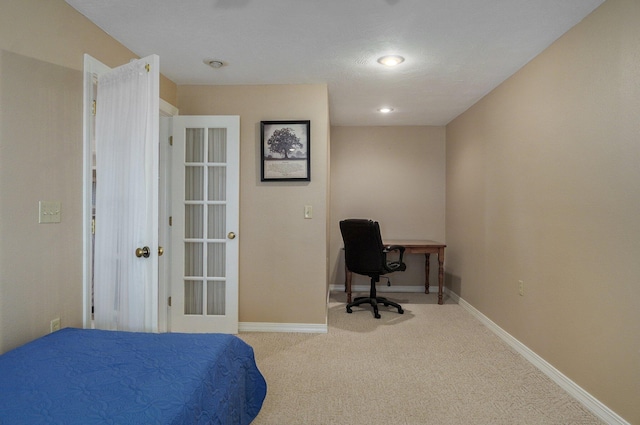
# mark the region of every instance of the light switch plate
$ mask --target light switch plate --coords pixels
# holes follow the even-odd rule
[[[311,219],[313,215],[312,208],[312,206],[310,205],[306,205],[304,208],[304,218],[307,219]]]
[[[39,223],[43,224],[46,223],[60,223],[61,219],[61,202],[57,201],[39,201]]]

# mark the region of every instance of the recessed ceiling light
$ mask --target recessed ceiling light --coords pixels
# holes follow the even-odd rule
[[[389,56],[384,56],[379,58],[377,61],[381,64],[392,67],[404,62],[404,58],[400,56],[396,55],[387,55]]]
[[[379,108],[378,111],[382,113],[389,113],[393,111],[395,109],[387,107],[382,107],[384,108]]]
[[[222,67],[225,64],[221,61],[217,60],[206,59],[202,62],[210,66],[215,69]]]

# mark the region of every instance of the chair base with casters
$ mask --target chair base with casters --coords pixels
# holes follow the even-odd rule
[[[353,302],[349,303],[346,307],[347,313],[353,313],[352,307],[359,306],[366,303],[370,304],[373,308],[374,316],[377,319],[381,318],[378,308],[379,303],[385,306],[391,306],[397,308],[399,314],[405,313],[400,304],[391,301],[384,297],[378,297],[376,293],[376,284],[379,279],[372,277],[371,280],[371,284],[370,293],[368,297],[358,297],[354,298]]]

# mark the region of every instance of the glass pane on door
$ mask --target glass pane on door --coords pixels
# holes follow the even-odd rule
[[[184,314],[189,315],[202,315],[203,311],[202,306],[203,308],[203,287],[202,282],[198,281],[193,281],[185,280],[185,290],[184,297],[185,301],[184,306]]]
[[[225,302],[226,292],[225,294],[226,287],[224,281],[209,281],[207,284],[207,292],[208,296],[207,301],[207,314],[212,315],[225,315]]]
[[[226,136],[227,128],[209,128],[209,149],[207,157],[209,162],[225,163],[227,162],[226,147],[227,145],[226,140]]]

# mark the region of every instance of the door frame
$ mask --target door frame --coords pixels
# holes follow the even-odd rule
[[[159,244],[164,250],[164,254],[158,258],[159,262],[158,297],[158,332],[168,332],[170,328],[169,317],[169,306],[170,288],[169,284],[172,246],[171,241],[169,219],[171,215],[171,156],[172,118],[180,113],[176,107],[160,98],[160,112],[159,153],[160,157],[159,166]]]
[[[84,329],[92,327],[92,289],[93,259],[93,222],[92,218],[93,212],[93,155],[94,149],[92,141],[95,128],[94,104],[96,92],[94,88],[97,76],[109,70],[110,68],[89,55],[85,53],[83,72],[83,221],[83,325]]]

